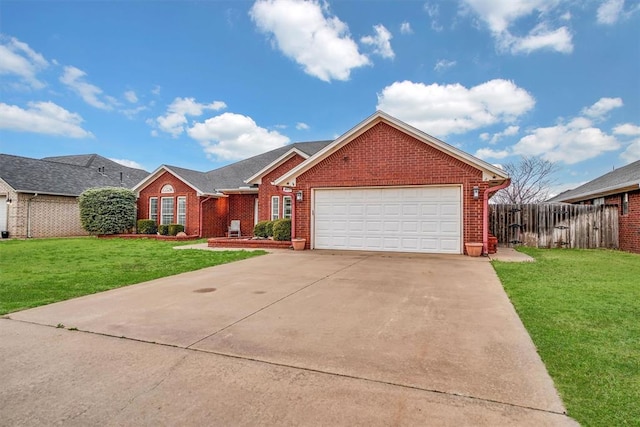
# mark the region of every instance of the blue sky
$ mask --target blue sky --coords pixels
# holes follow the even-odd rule
[[[162,163],[204,171],[293,142],[335,138],[380,109],[495,165],[518,160],[519,155],[538,156],[559,163],[557,191],[575,186],[640,158],[640,2],[636,0],[591,0],[311,1],[278,0],[238,1],[1,1],[0,10],[0,152],[36,158],[61,155],[95,153],[152,171]]]

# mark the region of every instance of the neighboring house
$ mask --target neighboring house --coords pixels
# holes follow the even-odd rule
[[[292,219],[292,236],[306,239],[306,248],[443,253],[464,253],[464,243],[483,243],[486,254],[488,235],[488,199],[492,193],[510,184],[504,171],[410,126],[382,112],[378,111],[336,140],[293,144],[210,172],[200,172],[163,165],[133,188],[139,195],[138,218],[154,218],[158,223],[183,222],[188,233],[207,237],[224,236],[231,220],[241,219],[242,235],[250,235],[256,221],[288,217]]]
[[[29,237],[60,237],[84,235],[88,234],[81,227],[77,197],[88,188],[109,186],[130,188],[149,174],[143,170],[126,167],[96,154],[66,156],[37,159],[4,154],[0,154],[0,231],[8,231],[10,237],[24,238]]]
[[[566,191],[548,200],[548,202],[562,202],[576,204],[605,205],[618,205],[619,225],[619,246],[621,250],[640,253],[640,159],[626,166],[614,170],[574,189]]]

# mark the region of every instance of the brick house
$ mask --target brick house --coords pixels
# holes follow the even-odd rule
[[[78,202],[77,197],[86,189],[96,187],[124,187],[129,188],[149,174],[143,170],[126,167],[96,154],[66,156],[37,159],[4,154],[0,154],[0,231],[8,233],[8,237],[24,238],[31,237],[61,237],[87,235],[86,231],[81,227]]]
[[[619,246],[621,250],[640,253],[640,159],[626,166],[619,168],[601,176],[574,189],[566,191],[548,200],[550,202],[560,202],[576,204],[607,205],[614,205],[618,207],[619,223]]]
[[[465,243],[483,243],[486,253],[488,236],[488,199],[492,193],[510,184],[504,171],[379,111],[335,140],[293,144],[210,172],[199,172],[162,165],[135,188],[139,195],[139,218],[154,218],[160,222],[172,220],[178,217],[186,223],[187,233],[208,237],[224,235],[231,219],[241,219],[242,235],[250,235],[256,221],[286,217],[292,218],[292,236],[306,239],[306,248],[445,253],[463,254]]]

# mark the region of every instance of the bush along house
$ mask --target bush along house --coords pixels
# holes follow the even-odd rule
[[[305,238],[307,249],[330,249],[463,254],[467,243],[482,244],[486,254],[488,237],[488,200],[492,193],[510,184],[504,171],[410,126],[380,110],[335,140],[296,143],[208,172],[201,172],[163,165],[133,188],[138,194],[138,219],[154,219],[159,224],[179,223],[184,225],[186,234],[204,237],[225,236],[231,220],[241,220],[241,235],[250,236],[257,221],[292,218],[292,238]]]

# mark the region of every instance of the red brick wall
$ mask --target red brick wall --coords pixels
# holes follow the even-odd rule
[[[248,236],[253,235],[254,221],[254,213],[255,201],[259,196],[256,194],[231,194],[229,197],[229,220],[227,226],[229,225],[231,220],[241,220],[241,235]]]
[[[618,205],[619,219],[619,246],[621,250],[638,253],[640,253],[640,190],[628,192],[629,202],[628,214],[623,215],[622,204],[622,194],[618,194],[606,197],[605,204],[610,205]]]
[[[202,217],[202,233],[201,237],[222,237],[226,235],[228,218],[228,198],[213,198],[201,197],[201,202],[203,199],[202,208],[203,212]]]
[[[197,234],[199,231],[199,199],[195,190],[184,183],[169,172],[164,173],[140,191],[138,202],[138,211],[137,215],[138,219],[149,219],[149,199],[152,197],[158,197],[158,222],[160,220],[161,197],[173,197],[186,196],[186,201],[187,202],[185,232],[188,234]],[[174,188],[174,193],[161,193],[161,189],[165,184],[169,184]],[[174,223],[177,222],[177,200],[174,200]]]
[[[259,187],[259,200],[258,217],[259,221],[267,220],[271,220],[271,196],[282,196],[277,187],[271,184],[271,182],[280,177],[290,170],[304,161],[302,157],[296,154],[295,156],[291,158],[262,178],[262,182]],[[280,218],[282,218],[282,197],[279,204],[280,211]]]
[[[488,184],[482,181],[482,172],[388,125],[382,123],[375,126],[299,177],[298,176],[295,191],[303,190],[303,201],[295,204],[296,214],[296,236],[307,238],[307,247],[309,247],[311,219],[310,215],[311,197],[311,189],[325,187],[380,186],[463,184],[463,242],[482,242],[482,197],[477,200],[473,199],[472,186],[479,186],[481,196]],[[261,219],[263,198],[261,193]]]

